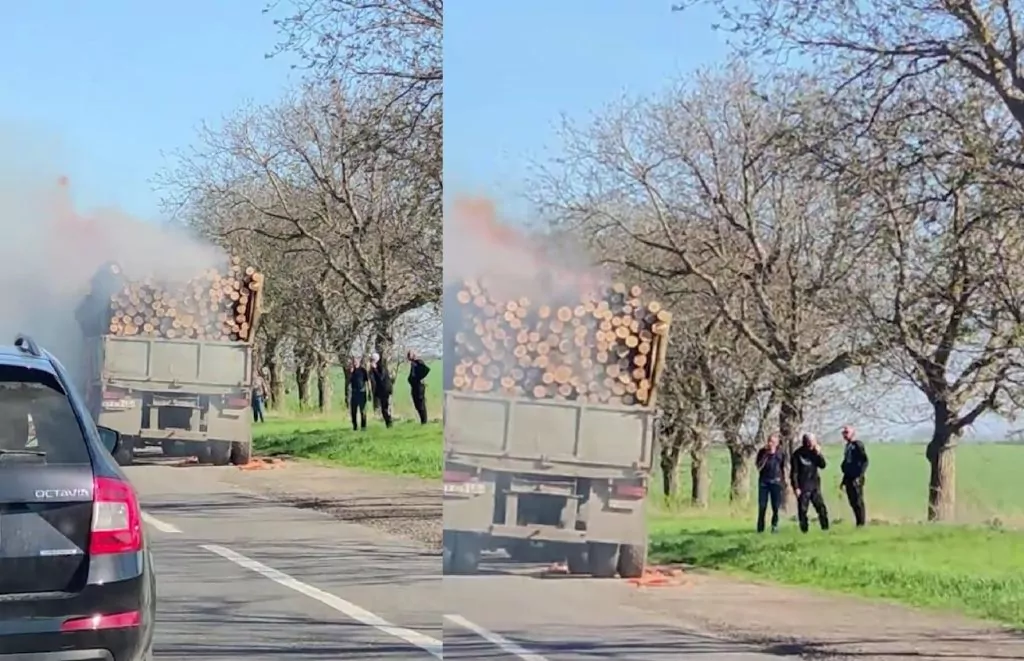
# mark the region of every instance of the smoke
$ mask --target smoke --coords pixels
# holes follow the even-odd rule
[[[478,282],[494,300],[514,300],[528,298],[532,305],[558,306],[564,304],[575,305],[583,293],[599,291],[609,283],[605,274],[591,263],[587,255],[570,242],[546,233],[529,234],[501,219],[494,203],[488,199],[476,197],[461,197],[454,200],[449,213],[445,213],[443,259],[445,291],[443,319],[445,383],[449,388],[457,360],[455,353],[455,338],[459,332],[468,331],[466,318],[454,296],[468,282]]]
[[[17,333],[28,333],[59,358],[80,384],[83,375],[86,346],[74,312],[89,292],[91,279],[101,265],[111,261],[120,263],[128,277],[150,277],[163,282],[182,282],[207,268],[223,264],[225,257],[218,249],[164,226],[138,220],[112,208],[79,214],[71,201],[69,182],[46,171],[46,164],[18,162],[17,167],[0,164],[0,340],[0,344],[12,343]],[[27,153],[39,158],[39,151],[12,150],[10,138],[0,140],[6,154]]]

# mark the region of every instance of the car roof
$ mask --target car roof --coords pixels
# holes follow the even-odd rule
[[[41,356],[35,356],[13,345],[0,345],[0,366],[23,367],[21,368],[40,370],[50,374],[56,374],[53,364],[45,354]]]

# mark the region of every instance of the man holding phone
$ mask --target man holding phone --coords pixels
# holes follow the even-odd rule
[[[798,521],[801,532],[805,533],[809,530],[808,507],[813,506],[818,516],[820,527],[824,531],[829,529],[828,513],[821,491],[820,470],[826,468],[826,461],[821,451],[821,446],[813,434],[803,434],[801,446],[792,454],[790,478],[797,500]]]
[[[782,498],[783,482],[785,463],[784,453],[779,448],[779,439],[777,435],[773,434],[768,437],[766,444],[757,452],[755,463],[758,473],[758,502],[757,533],[763,533],[765,529],[766,511],[770,503],[772,512],[771,521],[771,532],[775,534],[778,530],[779,518],[779,510]]]

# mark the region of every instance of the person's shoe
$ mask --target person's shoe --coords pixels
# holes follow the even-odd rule
[[[776,534],[779,532],[777,526],[773,526],[771,529],[771,534]]]

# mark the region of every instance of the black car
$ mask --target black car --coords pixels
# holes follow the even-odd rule
[[[0,346],[0,661],[147,661],[151,660],[155,604],[155,581],[137,494],[111,455],[121,441],[116,431],[96,427],[62,365],[30,338],[20,335],[12,346]]]

